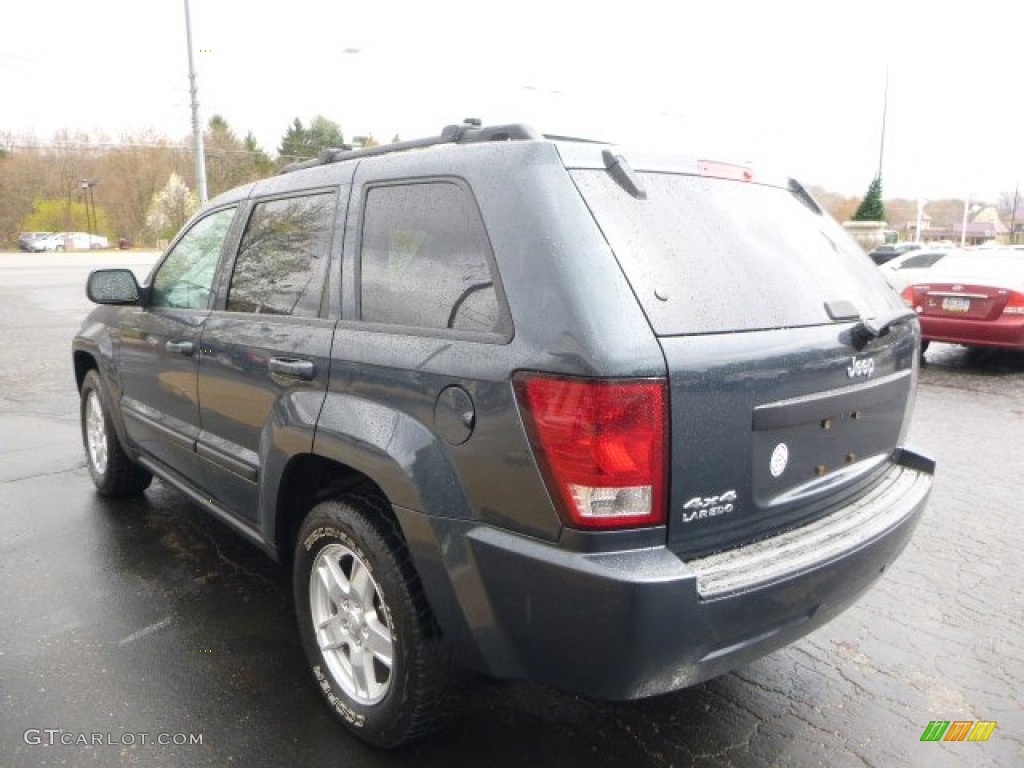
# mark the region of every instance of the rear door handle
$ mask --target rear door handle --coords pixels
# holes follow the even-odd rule
[[[312,361],[294,358],[276,357],[271,357],[268,363],[268,367],[271,373],[284,376],[306,380],[312,380],[315,375],[315,366]]]
[[[167,351],[170,353],[176,353],[185,356],[191,356],[194,352],[194,345],[192,341],[188,340],[172,340],[167,342],[165,346]]]

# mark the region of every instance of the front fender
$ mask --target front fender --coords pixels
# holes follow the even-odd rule
[[[87,316],[79,332],[72,341],[72,358],[76,381],[76,386],[80,391],[86,372],[91,368],[95,368],[107,393],[109,404],[109,415],[121,444],[133,459],[137,456],[137,452],[127,437],[120,408],[122,389],[117,363],[117,342],[109,330],[114,321],[111,315],[117,309],[112,307],[99,307]]]

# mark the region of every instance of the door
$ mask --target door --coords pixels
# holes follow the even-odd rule
[[[327,278],[335,232],[338,189],[255,201],[244,229],[223,300],[218,300],[203,329],[198,382],[201,427],[197,447],[203,466],[204,484],[213,500],[247,523],[256,524],[259,516],[260,481],[265,471],[279,472],[290,455],[312,450],[313,432],[326,393],[334,320],[328,318]]]
[[[119,346],[124,421],[129,438],[150,457],[194,480],[197,465],[195,446],[198,428],[197,364],[201,329],[209,311],[215,274],[236,211],[233,207],[215,211],[195,222],[166,255],[151,281],[149,301],[122,331]]]

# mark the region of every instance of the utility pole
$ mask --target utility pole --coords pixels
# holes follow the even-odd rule
[[[966,246],[966,231],[968,222],[969,206],[972,195],[968,194],[965,198],[964,203],[962,222],[961,238],[960,247],[963,248]]]
[[[1019,195],[1019,181],[1015,186],[1013,205],[1011,216],[1010,239],[1011,245],[1016,245],[1017,240],[1016,233],[1016,218]]]
[[[82,196],[86,211],[86,223],[89,236],[90,249],[92,246],[92,237],[94,230],[98,230],[98,224],[95,209],[94,195],[92,191],[97,182],[82,178],[81,182]],[[90,218],[90,204],[92,209]]]
[[[198,195],[201,204],[207,203],[207,190],[202,127],[200,117],[197,96],[198,91],[194,63],[189,0],[184,0],[186,24],[192,121],[196,174],[196,180]]]

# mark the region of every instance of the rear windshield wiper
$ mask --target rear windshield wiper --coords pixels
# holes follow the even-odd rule
[[[886,335],[892,326],[898,323],[917,317],[916,312],[909,308],[900,308],[869,318],[861,320],[851,331],[851,337],[855,348],[861,349],[871,340]]]
[[[606,149],[602,153],[602,157],[606,170],[617,183],[627,192],[635,198],[642,200],[647,199],[647,194],[638,176],[623,156]]]

